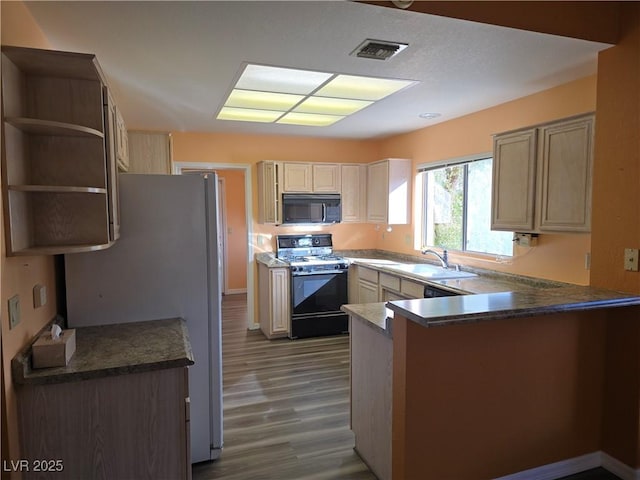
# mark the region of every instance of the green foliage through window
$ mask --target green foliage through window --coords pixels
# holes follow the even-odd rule
[[[424,202],[425,207],[423,241],[424,245],[452,250],[469,251],[512,256],[512,232],[490,231],[491,206],[492,158],[478,160],[429,170],[422,173],[425,177]]]

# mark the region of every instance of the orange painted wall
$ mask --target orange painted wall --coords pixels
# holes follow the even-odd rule
[[[605,348],[605,310],[482,322],[444,327],[426,328],[396,315],[393,325],[393,382],[407,385],[393,391],[392,452],[393,478],[430,480],[453,479],[481,480],[500,477],[536,467],[599,451],[601,438]]]
[[[17,412],[16,398],[11,375],[10,361],[57,312],[54,259],[50,256],[26,257],[5,257],[4,231],[0,231],[1,244],[0,273],[1,280],[2,362],[4,386],[3,396],[5,396],[6,408],[2,416],[3,439],[8,438],[8,445],[2,445],[3,460],[14,459],[20,459],[18,441]],[[46,48],[50,47],[43,34],[22,2],[0,2],[1,32],[1,44]],[[8,299],[18,293],[20,300],[21,323],[15,328],[9,331],[8,316]],[[48,302],[44,307],[33,309],[32,289],[35,284],[46,285]],[[4,226],[0,221],[0,230]]]
[[[257,171],[256,163],[263,160],[350,163],[348,162],[367,163],[379,159],[376,142],[361,140],[340,140],[303,137],[203,133],[172,132],[173,142],[174,162],[201,162],[242,164],[251,166],[252,175],[253,223],[253,243],[255,252],[275,250],[275,235],[296,232],[296,227],[277,227],[258,224]],[[329,227],[318,227],[323,231],[331,232],[334,236],[334,243],[340,248],[375,248],[374,227],[369,225],[353,225],[343,224]],[[311,230],[305,227],[304,231]]]
[[[619,45],[600,53],[598,63],[598,126],[596,130],[592,224],[593,234],[592,285],[640,293],[640,272],[625,272],[622,261],[624,248],[640,248],[640,9],[637,2],[624,3],[623,36]]]
[[[200,162],[243,165],[250,166],[252,178],[252,207],[253,217],[251,222],[253,235],[251,241],[254,253],[275,251],[275,235],[300,231],[318,231],[331,232],[334,236],[334,242],[340,248],[376,248],[373,226],[344,224],[314,229],[295,227],[278,227],[258,224],[257,171],[256,163],[262,160],[323,162],[346,163],[350,162],[367,163],[378,159],[375,141],[323,139],[304,137],[180,132],[172,132],[173,142],[173,161],[178,162]],[[257,311],[254,318],[258,318]]]
[[[226,248],[227,252],[226,265],[229,291],[246,290],[247,284],[246,272],[247,254],[247,235],[245,205],[245,176],[242,170],[217,170],[218,176],[225,180],[225,196],[227,231],[227,239]]]
[[[380,142],[380,158],[393,157],[412,158],[415,165],[488,152],[492,151],[492,134],[595,110],[596,102],[596,77],[592,76],[462,117],[406,134],[392,137]],[[537,248],[516,248],[515,256],[506,263],[497,262],[494,258],[451,254],[452,261],[489,269],[585,285],[589,284],[589,272],[585,267],[585,254],[590,252],[590,234],[552,235],[541,235]],[[414,238],[413,226],[394,226],[391,233],[382,230],[377,233],[377,244],[380,249],[416,254],[412,241],[406,242],[407,237]]]
[[[640,248],[640,4],[636,2],[622,2],[622,34],[620,44],[600,53],[598,63],[597,111],[600,127],[596,131],[593,198],[592,269],[591,282],[594,286],[640,293],[640,273],[624,271],[622,261],[624,248]],[[640,313],[637,308],[610,311],[607,329],[607,379],[605,391],[603,450],[607,453],[636,469],[640,468]]]
[[[338,140],[297,137],[263,136],[174,132],[174,161],[236,163],[252,165],[261,160],[328,162],[370,162],[389,157],[412,158],[414,165],[477,153],[490,152],[492,148],[492,134],[537,123],[595,110],[596,79],[594,75],[547,91],[417,131],[380,140]],[[590,252],[590,235],[544,235],[535,249],[521,249],[508,263],[497,263],[495,259],[452,255],[452,261],[474,266],[586,285],[589,281],[589,271],[585,269],[585,254]],[[413,244],[414,226],[394,226],[391,233],[370,224],[324,227],[319,230],[332,232],[335,246],[340,249],[363,249],[376,248],[398,252],[416,254]],[[274,238],[276,234],[297,231],[290,227],[271,227],[257,224],[257,192],[256,171],[253,166],[254,247],[256,252],[275,250]]]

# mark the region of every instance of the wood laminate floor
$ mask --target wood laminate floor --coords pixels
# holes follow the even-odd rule
[[[221,458],[213,462],[204,462],[193,466],[193,480],[221,479],[226,480],[345,480],[353,479],[376,480],[374,476],[353,450],[354,442],[349,426],[349,336],[329,337],[291,341],[287,339],[269,341],[258,331],[247,331],[246,295],[224,296],[222,307],[223,323],[223,390],[224,446]],[[619,478],[599,467],[561,480],[611,480]]]
[[[293,341],[286,339],[268,341],[259,331],[247,331],[246,295],[230,295],[223,298],[223,422],[224,447],[220,460],[193,465],[193,479],[254,480],[268,480],[376,479],[353,450],[354,442],[349,426],[349,336],[326,337]]]

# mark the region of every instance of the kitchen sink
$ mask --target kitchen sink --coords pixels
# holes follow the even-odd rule
[[[453,269],[446,269],[442,267],[426,264],[393,264],[385,267],[389,269],[412,274],[430,280],[434,280],[455,279],[476,277],[478,275],[468,272],[460,271]]]

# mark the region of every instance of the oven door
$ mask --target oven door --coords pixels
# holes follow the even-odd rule
[[[342,334],[348,331],[348,317],[344,312],[340,311],[340,307],[348,302],[347,270],[340,272],[336,272],[304,274],[293,274],[291,278],[291,301],[292,305],[291,328],[291,338],[297,338],[314,336]]]

